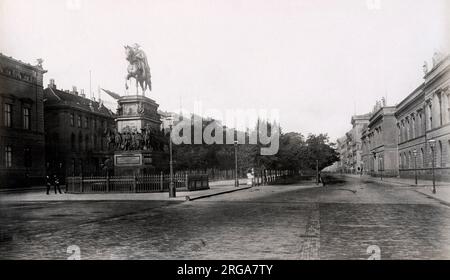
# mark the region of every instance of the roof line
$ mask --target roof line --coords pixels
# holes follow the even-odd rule
[[[49,87],[49,88],[55,97],[56,96],[61,102],[62,99],[55,93],[51,87]]]

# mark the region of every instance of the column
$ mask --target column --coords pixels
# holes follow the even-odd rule
[[[449,102],[450,94],[448,90],[442,92],[441,101],[442,99],[442,106],[443,120],[443,124],[446,124],[450,122],[450,115],[449,117],[450,111],[449,106],[450,106]]]

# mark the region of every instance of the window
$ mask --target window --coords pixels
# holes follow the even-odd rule
[[[71,135],[71,150],[74,151],[75,149],[75,135],[73,132]]]
[[[81,151],[82,149],[83,142],[82,135],[83,134],[79,133],[78,138],[78,151]]]
[[[90,149],[89,136],[87,135],[85,135],[85,150],[89,150]]]
[[[71,161],[71,165],[72,175],[75,175],[75,159],[72,158]]]
[[[81,128],[82,126],[81,116],[77,116],[77,127]]]
[[[419,113],[418,116],[419,120],[417,121],[419,122],[418,125],[418,134],[421,135],[423,134],[422,119],[422,113]]]
[[[30,128],[30,121],[31,115],[30,108],[23,108],[23,129],[29,130]]]
[[[27,148],[24,149],[24,165],[26,168],[30,168],[32,166],[31,149],[27,147]]]
[[[424,149],[422,147],[420,150],[420,154],[422,162],[421,163],[421,167],[425,167],[426,166],[425,159]]]
[[[72,113],[70,113],[70,125],[72,126],[76,125],[74,123],[74,114]]]
[[[414,162],[414,158],[411,151],[409,151],[408,155],[410,166],[409,164],[408,169],[411,169],[413,166]]]
[[[429,108],[429,129],[432,129],[433,127],[433,126],[432,119],[433,121],[432,114],[432,106],[430,103]]]
[[[85,117],[84,120],[84,127],[87,128],[89,127],[88,117]]]
[[[7,127],[12,127],[12,121],[11,123],[12,117],[12,105],[10,104],[4,104],[4,125]]]
[[[5,167],[8,168],[12,167],[12,147],[10,146],[6,146],[5,149]]]

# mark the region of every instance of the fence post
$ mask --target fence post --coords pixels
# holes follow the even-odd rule
[[[83,176],[83,174],[81,174],[81,179],[80,184],[81,188],[80,186],[81,192],[82,194],[84,191]]]
[[[163,182],[163,178],[164,180],[163,176],[163,172],[161,170],[160,175],[160,189],[162,192],[164,187]]]
[[[135,193],[137,190],[136,186],[137,182],[137,178],[135,173],[133,176],[133,187],[132,191]]]
[[[186,190],[190,190],[188,189],[189,185],[188,178],[188,174],[186,172],[185,177],[185,184]]]

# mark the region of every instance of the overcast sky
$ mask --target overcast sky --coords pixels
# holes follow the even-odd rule
[[[152,73],[153,91],[148,96],[156,100],[162,110],[177,111],[181,107],[192,112],[195,100],[201,101],[204,109],[258,109],[278,109],[283,131],[298,131],[304,133],[328,133],[333,140],[351,128],[350,119],[352,114],[369,112],[377,100],[386,95],[389,106],[398,103],[422,82],[422,67],[424,59],[430,61],[434,51],[438,49],[448,53],[449,40],[450,12],[448,0],[346,0],[342,1],[270,0],[124,0],[120,1],[90,0],[0,0],[0,52],[26,62],[35,63],[36,58],[44,58],[45,86],[50,78],[55,78],[58,88],[70,89],[73,84],[89,93],[89,70],[92,70],[92,89],[96,94],[98,86],[123,94],[127,64],[125,60],[123,45],[138,43],[147,54]]]

